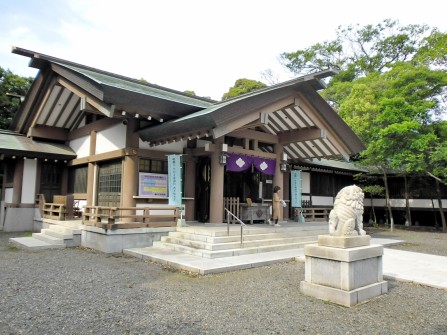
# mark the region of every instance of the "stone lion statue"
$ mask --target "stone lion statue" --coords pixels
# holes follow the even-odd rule
[[[334,206],[329,215],[329,233],[333,236],[353,236],[366,235],[366,233],[363,229],[363,224],[362,220],[363,216],[363,206],[364,194],[361,188],[355,185],[351,185],[340,190],[335,199]]]

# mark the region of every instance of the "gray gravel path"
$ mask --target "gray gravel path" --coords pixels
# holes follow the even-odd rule
[[[297,262],[207,276],[198,276],[172,271],[159,265],[122,255],[106,255],[92,250],[80,248],[41,251],[32,253],[15,249],[7,244],[8,238],[18,234],[0,233],[0,334],[227,334],[447,334],[447,291],[425,287],[409,283],[389,281],[389,293],[352,308],[343,307],[305,296],[299,292],[299,282],[304,279],[304,264]],[[402,238],[409,241],[405,250],[440,254],[447,257],[447,234],[398,231],[394,232],[374,230],[372,236]]]

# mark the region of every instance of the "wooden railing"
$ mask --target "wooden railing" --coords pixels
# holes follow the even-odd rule
[[[43,218],[50,219],[58,220],[60,221],[74,219],[73,212],[73,195],[53,195],[53,202],[49,203],[45,202],[45,198],[43,195],[39,195],[38,201],[40,206],[43,200],[42,213]]]
[[[118,229],[138,228],[149,227],[175,227],[180,214],[179,208],[174,206],[144,207],[115,207],[93,206],[85,206],[83,216],[83,224],[89,226],[93,226],[111,230]]]
[[[66,212],[66,208],[65,204],[57,203],[44,203],[43,208],[43,218],[48,219],[58,220],[61,221],[65,220]]]
[[[298,213],[296,214],[303,216],[306,222],[319,221],[328,221],[329,219],[329,214],[332,208],[326,208],[313,207],[309,208],[297,208]]]
[[[229,224],[234,224],[239,223],[237,219],[240,215],[240,207],[239,198],[237,197],[225,197],[224,200],[224,222],[231,223]],[[232,213],[234,215],[230,215],[229,216],[228,211]]]

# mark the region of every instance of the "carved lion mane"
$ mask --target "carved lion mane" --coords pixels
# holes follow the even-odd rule
[[[366,233],[363,229],[363,205],[364,195],[362,189],[355,185],[351,185],[340,190],[335,199],[334,206],[329,215],[329,234],[335,236],[351,236],[366,235]]]

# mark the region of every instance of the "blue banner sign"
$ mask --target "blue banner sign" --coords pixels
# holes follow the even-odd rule
[[[168,183],[169,195],[168,197],[169,201],[169,205],[181,206],[182,202],[182,192],[181,185],[182,187],[181,172],[181,155],[168,155]]]
[[[301,171],[299,170],[292,170],[291,173],[291,207],[297,207],[301,208],[302,206],[302,180]]]

